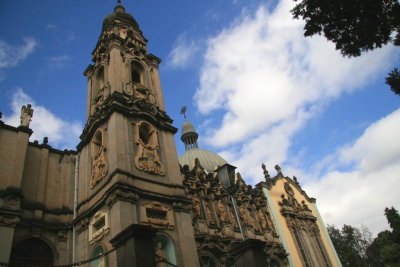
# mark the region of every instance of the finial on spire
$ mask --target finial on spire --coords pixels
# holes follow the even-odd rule
[[[120,5],[121,5],[121,0],[117,0],[117,4]]]
[[[181,108],[181,112],[179,113],[183,114],[185,120],[186,122],[186,114],[187,108],[188,107],[184,106]]]

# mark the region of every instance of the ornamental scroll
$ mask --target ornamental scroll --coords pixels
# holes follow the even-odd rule
[[[160,175],[164,175],[164,168],[159,156],[159,148],[157,134],[156,130],[152,126],[146,122],[143,121],[136,124],[136,132],[137,134],[135,142],[137,146],[137,151],[135,159],[136,169],[142,170],[146,172]]]

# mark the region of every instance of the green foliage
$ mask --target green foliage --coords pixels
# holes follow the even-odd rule
[[[385,215],[392,230],[392,231],[387,230],[380,232],[376,238],[372,241],[371,234],[368,229],[364,226],[360,229],[345,224],[342,229],[338,229],[333,226],[328,226],[328,232],[334,246],[343,266],[347,266],[384,267],[400,267],[400,216],[397,210],[394,207],[385,209]]]
[[[304,29],[304,36],[311,36],[317,34],[322,34],[336,45],[336,49],[340,51],[343,56],[360,56],[362,52],[377,49],[390,42],[398,46],[400,45],[400,2],[397,0],[293,0],[299,2],[291,11],[295,19],[302,18],[306,23]],[[400,94],[399,84],[400,82],[399,72],[395,68],[386,79],[386,82],[396,94]]]
[[[341,230],[336,228],[333,226],[328,226],[328,232],[334,246],[338,255],[343,266],[353,267],[360,267],[367,266],[366,251],[371,242],[371,234],[366,227],[363,227],[361,232],[358,228],[353,227],[349,225],[344,225]]]
[[[396,68],[394,68],[389,74],[389,76],[385,78],[386,80],[386,84],[388,84],[391,88],[392,91],[396,94],[400,95],[400,73],[398,69]]]

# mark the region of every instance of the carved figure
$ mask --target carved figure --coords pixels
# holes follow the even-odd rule
[[[160,175],[164,175],[164,169],[158,154],[158,148],[157,133],[149,124],[145,122],[138,123],[138,137],[136,143],[138,147],[138,151],[136,157],[135,156],[136,167],[140,170]]]
[[[195,196],[193,196],[192,203],[193,203],[194,217],[200,217],[201,215],[201,210],[200,203],[199,199]]]
[[[210,224],[214,224],[215,222],[212,216],[211,211],[208,205],[207,206],[206,210],[207,208],[207,217]]]
[[[266,229],[267,227],[267,221],[264,213],[260,208],[258,211],[258,215],[260,226],[261,224],[262,229]]]
[[[244,205],[240,206],[239,207],[239,216],[241,219],[242,224],[244,225],[248,225],[248,220],[247,220],[245,208],[242,206]]]
[[[254,217],[253,218],[252,214],[250,214],[250,218],[249,223],[252,228],[256,231],[258,230],[257,227]]]
[[[29,124],[33,115],[33,111],[35,111],[31,108],[31,104],[26,105],[28,106],[22,106],[21,110],[20,121],[20,126],[30,127],[29,126]]]
[[[231,222],[234,227],[237,228],[238,226],[236,217],[233,211],[233,208],[229,210],[231,218]]]
[[[161,242],[158,242],[155,248],[155,259],[156,267],[167,267],[167,260],[165,251],[163,250]]]
[[[107,166],[105,153],[106,149],[104,146],[101,146],[98,153],[95,156],[93,160],[92,167],[91,185],[91,189],[92,188],[101,180],[107,175],[108,170],[108,166]]]
[[[221,200],[219,200],[216,205],[217,211],[217,213],[219,217],[220,222],[223,223],[227,221],[227,215],[224,205]]]

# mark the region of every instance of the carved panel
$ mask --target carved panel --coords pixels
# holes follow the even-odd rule
[[[159,154],[159,149],[157,131],[148,123],[143,121],[136,124],[136,142],[137,147],[135,159],[135,164],[137,169],[150,173],[160,175],[164,175],[164,167],[160,159]]]
[[[108,216],[107,212],[103,210],[99,210],[101,211],[96,212],[94,216],[90,219],[89,230],[89,240],[90,244],[92,244],[101,240],[102,240],[105,235],[109,232],[110,228]]]
[[[106,149],[107,151],[105,144],[103,131],[100,129],[98,129],[93,137],[92,144],[91,143],[92,149],[92,165],[91,184],[91,188],[92,188],[98,183],[107,175],[108,171],[108,166],[106,158]]]
[[[160,203],[155,201],[154,201],[143,204],[140,208],[141,214],[141,224],[145,224],[157,229],[173,229],[175,225],[174,223],[173,214],[171,208]]]

